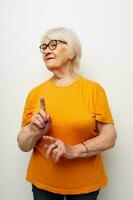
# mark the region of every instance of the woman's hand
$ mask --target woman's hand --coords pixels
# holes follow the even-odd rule
[[[33,117],[30,123],[23,127],[21,129],[17,137],[18,144],[20,149],[25,152],[29,151],[34,148],[41,138],[47,133],[48,133],[51,127],[51,118],[48,114],[47,116],[46,112],[44,98],[42,97],[40,97],[40,108],[37,114],[33,116]]]
[[[69,159],[73,159],[78,157],[78,155],[82,152],[80,151],[84,151],[84,148],[82,144],[75,145],[73,146],[69,146],[65,144],[62,140],[49,136],[43,136],[43,138],[45,141],[49,141],[50,143],[51,144],[46,144],[45,143],[44,148],[47,148],[46,155],[46,159],[48,159],[51,153],[52,156],[54,161],[57,162],[58,162],[61,157],[63,157]]]
[[[37,134],[39,134],[43,136],[44,135],[49,132],[49,131],[51,127],[51,118],[46,112],[44,97],[40,97],[40,108],[38,112],[32,117],[31,123],[30,126],[31,124],[31,129]]]

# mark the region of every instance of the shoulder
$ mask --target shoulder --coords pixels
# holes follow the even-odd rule
[[[39,96],[37,95],[41,93],[41,91],[45,90],[45,88],[47,85],[49,81],[49,79],[47,79],[47,80],[43,82],[38,85],[37,85],[30,90],[29,90],[28,94],[28,98],[34,98],[35,96]]]
[[[85,77],[81,76],[82,83],[87,87],[89,88],[87,89],[91,89],[95,91],[95,90],[98,91],[104,91],[104,89],[102,85],[96,81],[88,79]]]

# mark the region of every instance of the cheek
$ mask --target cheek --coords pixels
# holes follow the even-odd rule
[[[69,59],[69,55],[67,50],[65,49],[63,49],[59,52],[58,57],[59,59],[65,62]]]
[[[43,53],[42,58],[45,63],[45,57]]]

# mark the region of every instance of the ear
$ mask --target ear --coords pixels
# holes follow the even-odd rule
[[[74,58],[71,54],[69,57],[70,61],[71,60]]]
[[[69,51],[69,59],[72,60],[73,60],[73,59],[75,56],[73,51]]]

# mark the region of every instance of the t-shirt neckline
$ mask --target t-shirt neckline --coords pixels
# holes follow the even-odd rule
[[[63,89],[68,88],[76,84],[81,78],[81,77],[82,76],[78,75],[75,81],[70,84],[66,86],[59,86],[55,84],[52,80],[52,76],[49,80],[50,84],[54,87],[56,88]]]

